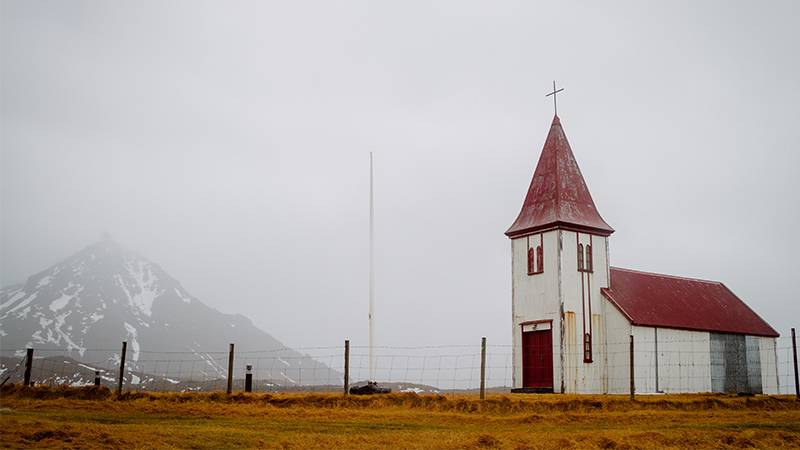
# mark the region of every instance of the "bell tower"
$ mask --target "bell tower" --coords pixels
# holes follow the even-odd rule
[[[614,231],[599,215],[566,137],[559,117],[555,114],[519,215],[505,234],[511,239],[512,267],[513,389],[518,392],[607,392],[607,386],[594,386],[608,378],[600,375],[605,374],[605,327],[601,289],[609,286],[608,238]]]

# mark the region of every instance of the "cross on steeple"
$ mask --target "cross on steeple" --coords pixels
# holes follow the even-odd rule
[[[555,117],[556,115],[557,117],[557,109],[556,94],[564,90],[563,88],[557,89],[556,88],[556,83],[557,82],[553,81],[553,91],[550,93],[546,94],[546,97],[551,95],[553,96]]]

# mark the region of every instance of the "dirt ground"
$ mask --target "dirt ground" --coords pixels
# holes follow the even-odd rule
[[[713,395],[679,395],[643,396],[632,402],[623,396],[534,395],[491,395],[483,402],[474,396],[395,394],[372,397],[347,397],[335,394],[226,394],[127,393],[117,397],[104,388],[27,388],[5,386],[0,393],[0,446],[8,448],[45,447],[70,448],[437,448],[504,448],[527,449],[568,448],[800,448],[800,402],[789,396],[740,397]]]

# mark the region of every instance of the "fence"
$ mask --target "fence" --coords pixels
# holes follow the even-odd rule
[[[119,390],[180,391],[241,390],[269,392],[288,391],[317,391],[340,392],[369,379],[369,347],[353,346],[347,342],[341,346],[236,350],[232,343],[229,348],[183,351],[149,351],[123,342],[120,349],[0,349],[0,377],[4,381],[50,385],[76,385],[101,384]],[[713,380],[714,373],[741,374],[748,376],[748,367],[731,369],[731,362],[719,361],[708,340],[686,341],[670,341],[671,347],[660,341],[654,351],[652,339],[629,340],[605,343],[596,349],[597,360],[593,363],[583,363],[583,350],[572,345],[576,351],[561,352],[560,343],[556,343],[551,350],[556,357],[554,364],[554,391],[559,392],[561,383],[567,392],[605,393],[688,392],[719,391]],[[473,345],[455,345],[399,347],[386,346],[374,347],[375,377],[380,383],[398,392],[430,393],[508,391],[514,386],[514,353],[511,345],[488,345],[484,339]],[[760,367],[758,386],[766,393],[799,394],[797,382],[796,342],[792,328],[792,336],[776,338],[774,350],[759,349],[759,364],[775,365],[774,386],[766,374],[762,387]],[[747,355],[734,355],[736,360],[747,361]],[[520,376],[530,367],[521,367],[516,374]]]

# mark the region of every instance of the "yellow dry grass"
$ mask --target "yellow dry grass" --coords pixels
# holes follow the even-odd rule
[[[800,448],[800,402],[790,397],[740,397],[708,395],[641,396],[633,403],[623,396],[529,395],[492,395],[482,402],[474,396],[396,394],[371,397],[346,397],[334,394],[222,394],[128,393],[118,398],[105,389],[43,388],[4,388],[0,397],[0,445],[6,447],[111,448],[436,448],[742,448]]]

